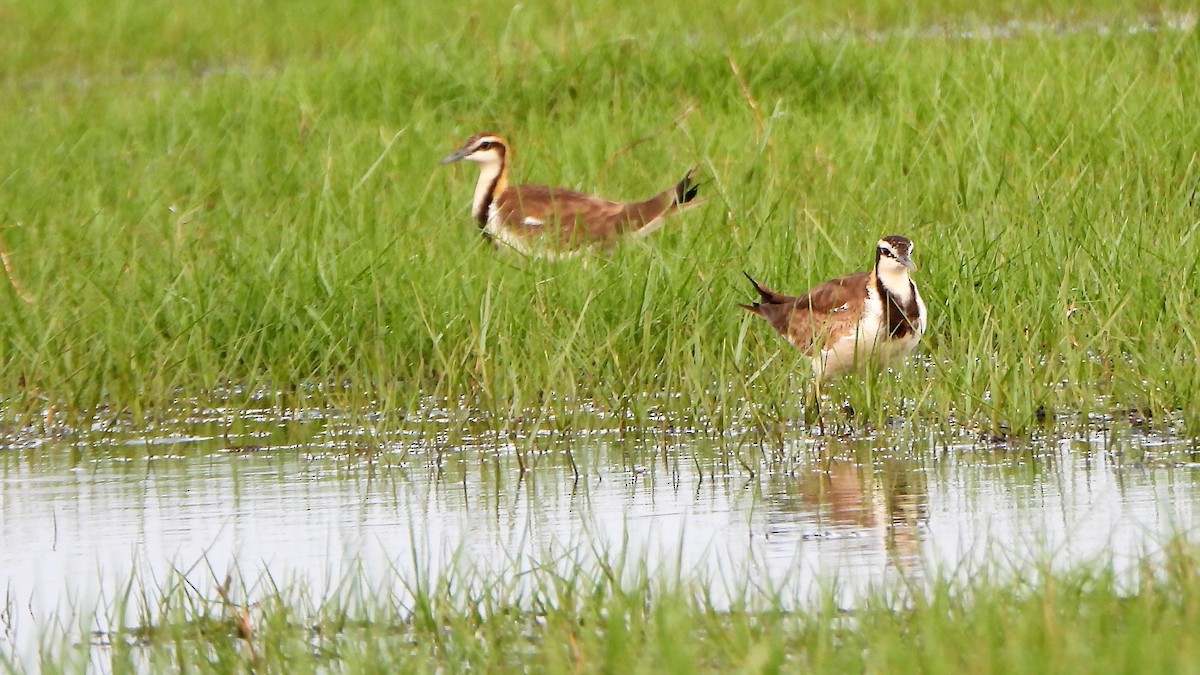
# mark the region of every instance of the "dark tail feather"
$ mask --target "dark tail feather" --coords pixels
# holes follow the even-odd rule
[[[738,304],[739,307],[759,316],[765,316],[763,309],[763,301],[768,300],[770,296],[769,292],[765,292],[762,286],[747,273],[743,272],[744,276],[751,282],[760,296],[760,301],[752,304]]]
[[[680,205],[685,204],[694,200],[698,196],[699,183],[692,182],[693,177],[697,170],[697,167],[693,167],[677,185],[675,189],[674,205]]]
[[[762,285],[754,279],[748,273],[743,272],[744,276],[751,282],[760,296],[760,302],[756,306],[763,304],[780,304],[785,303],[792,298],[776,292]]]
[[[781,305],[786,305],[795,300],[793,297],[778,293],[760,284],[747,273],[742,272],[753,285],[760,297],[759,301],[751,305],[740,304],[739,306],[753,313],[773,321],[769,313],[774,314],[774,310]]]

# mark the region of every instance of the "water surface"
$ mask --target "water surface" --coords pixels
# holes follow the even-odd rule
[[[1189,439],[1097,430],[1083,437],[981,447],[974,440],[937,438],[908,431],[821,438],[797,427],[766,444],[751,430],[720,438],[651,432],[633,439],[617,428],[567,436],[543,433],[533,445],[491,431],[476,431],[449,413],[418,431],[371,436],[370,422],[325,411],[195,413],[144,430],[108,423],[103,432],[63,437],[59,434],[11,434],[0,456],[0,568],[7,597],[8,640],[33,638],[57,616],[111,602],[131,577],[152,591],[180,572],[202,590],[231,572],[251,583],[269,573],[273,584],[301,584],[319,597],[350,576],[372,586],[395,586],[399,578],[457,567],[495,578],[513,577],[534,564],[575,565],[612,556],[669,574],[708,579],[717,600],[746,586],[778,592],[789,605],[801,606],[836,578],[838,601],[851,608],[865,590],[894,578],[963,573],[996,561],[1016,573],[1033,573],[1047,560],[1061,569],[1096,559],[1112,560],[1119,570],[1158,548],[1169,536],[1196,532],[1200,481],[1197,444]]]

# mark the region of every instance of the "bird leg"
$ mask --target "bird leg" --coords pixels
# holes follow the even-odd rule
[[[818,380],[814,379],[810,386],[806,397],[805,408],[805,423],[811,427],[815,418],[820,435],[825,436],[825,430],[820,406],[820,384]]]

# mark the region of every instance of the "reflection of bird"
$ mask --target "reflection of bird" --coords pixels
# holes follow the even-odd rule
[[[644,201],[624,203],[610,201],[570,190],[539,185],[508,185],[512,149],[503,138],[495,134],[481,133],[470,137],[460,149],[442,160],[442,164],[463,160],[479,163],[481,171],[474,194],[472,214],[488,239],[505,243],[522,253],[563,254],[591,244],[611,245],[622,236],[641,238],[657,230],[666,216],[696,204],[697,186],[692,179],[695,169],[690,170],[678,184]]]
[[[811,358],[816,382],[873,361],[884,364],[908,354],[918,343],[926,327],[927,309],[908,273],[916,268],[911,259],[912,242],[905,237],[893,235],[878,241],[874,269],[824,282],[798,297],[777,293],[761,285],[747,275],[760,295],[760,300],[754,304],[740,306],[765,319],[788,341]]]
[[[820,532],[847,533],[868,537],[864,542],[878,542],[895,565],[907,567],[920,563],[921,528],[927,517],[928,487],[920,467],[913,464],[886,461],[881,464],[863,466],[855,462],[829,459],[811,471],[801,473],[799,481],[781,478],[769,503],[768,518],[775,523],[787,522],[806,530],[816,526]]]

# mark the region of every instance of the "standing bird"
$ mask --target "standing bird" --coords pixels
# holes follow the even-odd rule
[[[702,202],[695,200],[699,187],[692,181],[695,167],[675,186],[644,201],[624,203],[610,201],[566,189],[535,185],[509,185],[509,164],[513,152],[508,142],[496,134],[481,133],[471,136],[460,149],[442,160],[442,165],[464,159],[479,164],[481,170],[474,194],[472,213],[487,240],[506,244],[524,254],[561,255],[573,253],[588,245],[612,246],[623,235],[641,239],[657,230],[666,216]]]
[[[905,356],[915,348],[926,328],[927,309],[909,273],[917,269],[911,258],[913,243],[903,236],[892,235],[878,241],[874,269],[823,282],[799,297],[777,293],[761,285],[747,275],[760,296],[759,302],[741,307],[767,320],[778,333],[811,358],[816,387],[825,379],[871,363],[885,364]]]

